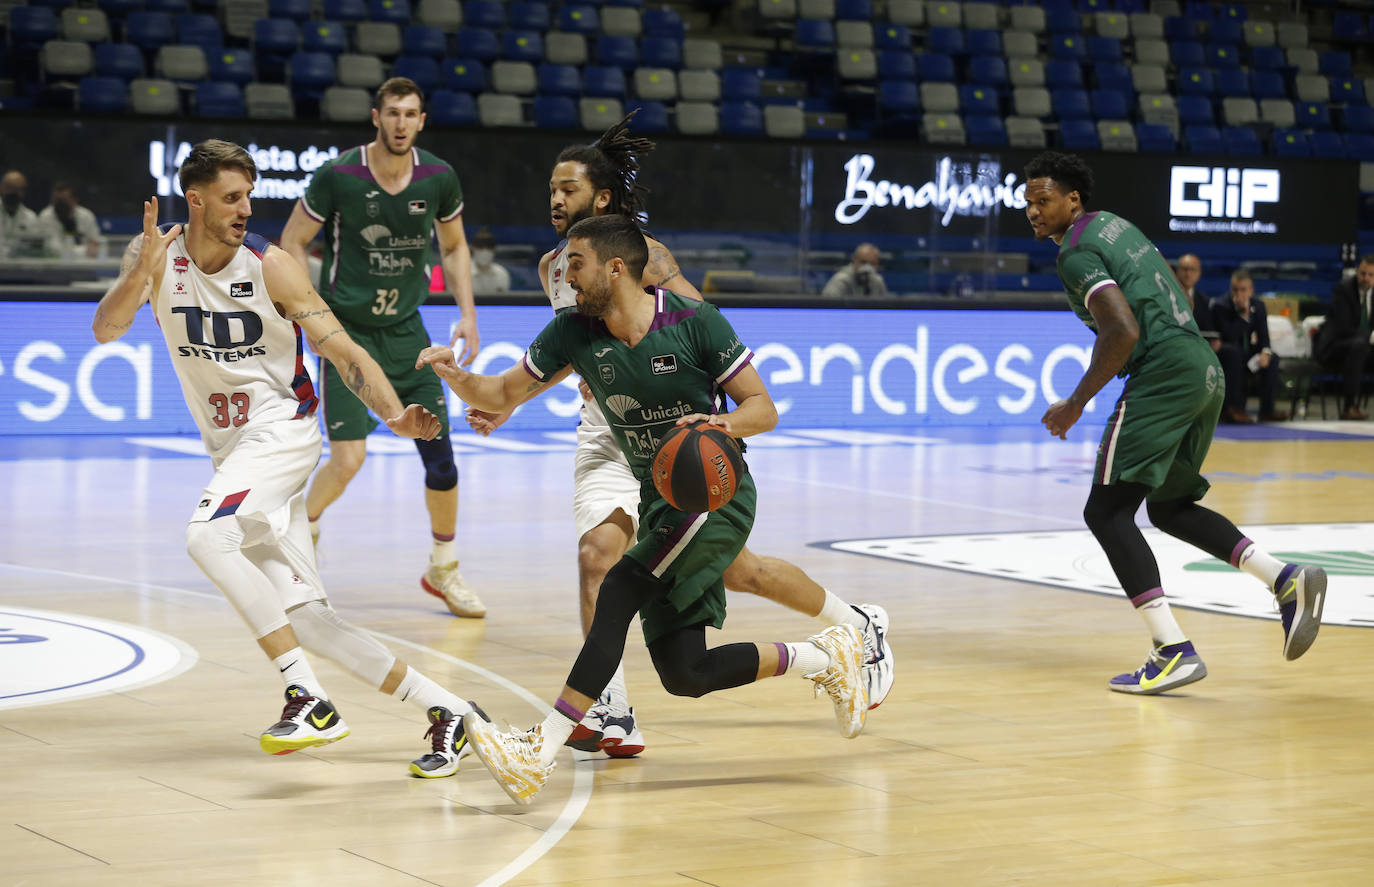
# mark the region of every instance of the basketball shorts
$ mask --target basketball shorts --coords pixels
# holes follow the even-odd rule
[[[637,531],[639,519],[640,482],[633,474],[609,427],[588,424],[585,420],[577,428],[577,444],[574,463],[574,491],[573,502],[575,525],[578,538],[606,520],[617,509],[623,510]]]
[[[1146,358],[1142,367],[1129,376],[1099,444],[1093,482],[1104,484],[1123,482],[1140,483],[1150,488],[1149,501],[1201,500],[1211,485],[1200,473],[1212,440],[1224,398],[1224,379],[1218,360],[1205,340],[1181,337],[1162,344]]]
[[[650,480],[642,485],[638,540],[627,554],[671,587],[666,597],[651,602],[639,611],[646,645],[675,631],[704,623],[721,628],[726,614],[723,574],[745,546],[754,520],[756,509],[756,488],[747,471],[739,479],[738,490],[730,502],[713,512],[694,514],[674,510],[655,490]]]
[[[442,436],[450,431],[443,383],[430,367],[416,370],[414,365],[419,352],[432,343],[418,313],[412,318],[384,328],[344,327],[351,338],[360,345],[378,362],[403,404],[419,403],[441,420]],[[379,424],[362,402],[352,393],[329,361],[321,359],[320,368],[323,394],[323,416],[329,440],[364,440]]]
[[[298,579],[285,591],[284,610],[312,600],[325,600],[325,592],[317,574],[305,511],[305,486],[321,455],[322,441],[317,423],[308,419],[269,422],[244,434],[219,463],[213,476],[201,493],[189,522],[236,520],[244,533],[244,553],[259,545],[277,548]],[[290,533],[296,536],[289,545],[282,543]]]

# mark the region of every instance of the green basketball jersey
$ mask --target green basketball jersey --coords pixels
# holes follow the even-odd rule
[[[396,196],[379,187],[368,165],[366,145],[348,151],[319,169],[312,178],[301,203],[307,214],[324,225],[325,242],[319,291],[342,321],[359,326],[387,327],[414,314],[427,296],[432,233],[435,221],[450,221],[464,209],[461,185],[452,167],[429,152],[411,149],[413,169],[410,184]]]
[[[1154,245],[1136,226],[1115,214],[1103,211],[1085,214],[1069,228],[1063,239],[1057,261],[1058,272],[1072,308],[1078,317],[1096,333],[1097,328],[1087,305],[1093,295],[1106,286],[1117,286],[1123,293],[1139,327],[1139,338],[1120,375],[1130,375],[1148,352],[1171,339],[1184,336],[1202,338],[1192,315],[1189,298],[1178,283],[1170,267]]]
[[[603,321],[569,310],[556,315],[529,347],[522,364],[536,380],[545,380],[569,365],[588,383],[635,475],[643,483],[649,481],[651,461],[658,444],[681,416],[695,413],[714,414],[720,389],[752,360],[753,355],[715,306],[656,289],[656,314],[648,333],[633,349],[609,333]]]

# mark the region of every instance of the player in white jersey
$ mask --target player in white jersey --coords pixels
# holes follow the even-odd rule
[[[119,278],[101,300],[92,325],[98,342],[121,337],[144,302],[151,302],[188,404],[216,471],[197,499],[187,531],[188,553],[237,610],[286,684],[286,705],[280,720],[259,735],[261,749],[275,755],[342,740],[350,732],[317,678],[301,646],[331,659],[370,685],[421,708],[430,723],[431,750],[410,765],[414,776],[451,776],[465,745],[461,717],[475,707],[400,661],[371,635],[344,621],[330,605],[315,565],[304,501],[305,485],[322,452],[313,385],[304,370],[300,333],[303,329],[315,351],[332,362],[353,392],[400,437],[431,439],[439,432],[439,419],[419,405],[403,406],[378,364],[346,334],[290,254],[245,231],[257,169],[249,153],[231,143],[213,139],[196,145],[178,174],[189,207],[189,222],[159,232],[157,198],[144,203],[143,234],[134,238],[125,253]]]
[[[601,411],[585,387],[577,434],[574,480],[574,517],[579,540],[578,560],[581,622],[584,637],[590,627],[597,595],[606,574],[634,543],[638,526],[639,487]],[[654,149],[653,141],[628,135],[632,113],[590,145],[565,147],[555,162],[549,184],[551,222],[557,235],[564,238],[569,228],[583,218],[618,213],[642,221],[638,155]],[[726,588],[763,597],[818,619],[823,625],[852,624],[863,634],[866,648],[865,676],[873,709],[885,699],[894,681],[894,660],[886,638],[888,618],[882,607],[866,604],[852,607],[811,579],[799,567],[777,558],[757,555],[746,547],[723,576]],[[633,756],[645,747],[627,696],[622,667],[617,669],[610,683],[567,744],[583,750],[601,749],[613,757]],[[645,233],[648,259],[640,282],[647,287],[660,287],[699,301],[701,293],[685,279],[667,246]],[[540,259],[540,279],[556,313],[576,309],[576,291],[567,283],[565,241]],[[469,425],[480,434],[489,434],[509,417],[468,410]]]

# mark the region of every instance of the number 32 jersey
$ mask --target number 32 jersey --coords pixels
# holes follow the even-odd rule
[[[305,371],[299,326],[279,315],[264,282],[262,259],[270,244],[258,235],[248,234],[232,260],[216,274],[204,274],[187,255],[184,232],[168,246],[161,286],[153,298],[154,309],[186,401],[208,453],[218,467],[242,434],[265,423],[297,419],[312,421],[317,400],[311,380]]]

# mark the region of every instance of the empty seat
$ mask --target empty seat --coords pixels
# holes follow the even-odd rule
[[[1257,70],[1280,71],[1286,64],[1286,55],[1282,48],[1275,46],[1268,47],[1253,47],[1251,51],[1251,67]]]
[[[957,112],[960,108],[959,94],[958,90],[953,84],[943,83],[922,83],[919,87],[920,98],[922,107],[928,112],[937,113],[946,113]]]
[[[1164,36],[1163,17],[1157,14],[1148,12],[1134,12],[1129,14],[1130,30],[1133,37],[1137,39],[1162,40]]]
[[[254,82],[244,86],[244,99],[249,117],[261,119],[290,119],[295,117],[294,101],[287,87],[283,84]]]
[[[666,103],[655,101],[641,101],[637,100],[627,103],[627,113],[638,111],[634,120],[634,128],[636,132],[645,133],[661,133],[668,132],[670,127],[668,109]]]
[[[1156,65],[1146,65],[1138,64],[1131,67],[1132,79],[1136,93],[1162,93],[1167,91],[1168,85],[1164,68]]]
[[[797,0],[758,0],[756,7],[757,13],[761,20],[778,22],[795,20],[798,15],[798,7]]]
[[[837,72],[842,80],[855,81],[871,81],[877,77],[877,64],[876,55],[872,50],[855,48],[843,48],[837,51]]]
[[[1171,63],[1168,45],[1162,41],[1137,39],[1134,46],[1133,56],[1135,64],[1145,64],[1163,67]]]
[[[722,69],[721,76],[721,86],[722,98],[727,101],[760,101],[762,96],[762,89],[761,78],[756,70],[742,67],[730,67]]]
[[[802,138],[805,133],[805,118],[802,109],[796,106],[780,105],[768,105],[763,110],[764,131],[769,137],[797,139]]]
[[[1082,67],[1076,60],[1058,59],[1052,59],[1045,64],[1045,85],[1049,88],[1082,88],[1084,84],[1082,73]]]
[[[1247,97],[1251,96],[1250,75],[1248,71],[1238,68],[1216,70],[1214,74],[1216,94],[1223,97]]]
[[[507,26],[506,12],[502,3],[491,0],[466,0],[463,7],[463,21],[466,26],[499,31]]]
[[[447,54],[447,42],[444,32],[436,26],[420,25],[411,25],[404,28],[402,34],[402,53],[408,56],[418,56],[441,59]]]
[[[1327,77],[1319,74],[1297,74],[1294,79],[1294,97],[1299,101],[1324,101],[1329,98],[1330,90],[1330,82]]]
[[[1269,46],[1275,45],[1277,41],[1276,31],[1272,23],[1261,21],[1246,22],[1242,30],[1244,42],[1250,47]]]
[[[703,70],[683,70],[678,75],[678,85],[680,97],[685,100],[692,101],[719,101],[721,96],[721,84],[719,75],[715,71]]]
[[[255,72],[252,55],[249,51],[240,49],[220,49],[207,54],[207,72],[209,79],[217,81],[229,81],[243,86],[255,80]]]
[[[887,7],[889,21],[909,27],[920,27],[925,25],[925,5],[924,0],[889,0]]]
[[[1286,55],[1289,65],[1300,73],[1308,73],[1313,74],[1318,73],[1319,64],[1317,51],[1307,47],[1294,47],[1286,49]]]
[[[351,25],[365,20],[368,16],[366,0],[323,0],[323,19]]]
[[[723,55],[720,43],[715,40],[696,38],[688,38],[683,41],[683,66],[690,69],[717,69],[723,66]]]
[[[613,98],[589,98],[585,97],[579,101],[579,120],[583,129],[597,131],[603,131],[619,122],[623,118],[624,113],[621,101]]]
[[[408,24],[412,18],[409,0],[369,0],[368,7],[369,18],[373,21],[401,25]]]
[[[1062,122],[1073,120],[1088,120],[1093,116],[1089,98],[1087,92],[1081,89],[1059,89],[1051,91],[1051,104],[1054,114]]]
[[[839,48],[873,48],[875,37],[872,25],[868,22],[846,21],[840,21],[835,24],[836,43]]]
[[[1299,128],[1311,130],[1322,130],[1329,129],[1331,124],[1329,108],[1326,102],[1297,102],[1294,106],[1296,123]]]
[[[1042,87],[1014,87],[1013,92],[1013,107],[1016,115],[1021,117],[1044,118],[1051,116],[1052,109],[1050,92]]]
[[[532,104],[535,126],[541,129],[568,129],[577,128],[579,124],[578,109],[572,98],[565,96],[540,95],[535,97]]]
[[[170,116],[181,112],[178,90],[175,83],[169,80],[153,78],[139,78],[130,83],[130,101],[132,110],[136,113]]]
[[[474,59],[450,58],[443,61],[441,69],[441,82],[445,89],[461,92],[478,93],[485,91],[487,84],[487,68],[481,61]]]
[[[626,8],[608,7],[601,12],[602,32],[608,34],[622,36],[636,37],[640,36],[642,29],[640,12],[636,9]]]
[[[1273,153],[1279,156],[1298,157],[1304,157],[1311,156],[1311,148],[1305,133],[1299,130],[1285,129],[1276,129],[1272,138]]]
[[[1099,120],[1121,120],[1129,117],[1133,96],[1127,92],[1118,90],[1106,89],[1095,89],[1090,94],[1090,99],[1092,110],[1092,115]]]
[[[1010,84],[1005,60],[997,56],[972,57],[968,65],[968,80],[973,83],[990,86],[1000,89]],[[879,73],[882,77],[882,65],[880,60],[880,69]]]
[[[8,29],[11,46],[15,51],[39,51],[44,43],[59,36],[59,20],[53,9],[39,6],[15,6],[9,9]]]
[[[1094,151],[1100,149],[1100,144],[1095,123],[1086,119],[1073,119],[1061,121],[1060,126],[1060,144],[1064,149],[1072,151]]]
[[[583,73],[583,95],[598,97],[623,98],[627,90],[625,76],[623,69],[611,66],[588,66]]]
[[[442,89],[436,91],[429,99],[427,117],[430,123],[438,125],[461,126],[476,126],[479,121],[476,102],[469,93]]]
[[[959,88],[959,108],[966,115],[989,115],[1000,116],[1001,111],[998,96],[995,90],[974,84],[965,84]],[[929,110],[938,110],[933,107]]]
[[[540,95],[576,97],[580,95],[582,90],[581,74],[575,66],[544,63],[537,66],[536,73],[537,88]]]
[[[1004,147],[1008,145],[1008,138],[1005,126],[1000,116],[994,115],[969,115],[964,118],[964,123],[967,141],[970,145],[996,147]]]
[[[892,24],[879,24],[873,26],[872,46],[876,49],[882,50],[911,51],[911,35],[909,29],[904,26]],[[845,45],[842,40],[840,45]]]
[[[647,36],[641,39],[640,56],[642,64],[651,64],[656,66],[676,69],[682,66],[682,41],[675,38],[656,36]]]
[[[537,83],[534,66],[530,63],[501,60],[493,63],[490,68],[491,89],[498,93],[521,95],[532,95],[536,90]]]
[[[269,0],[269,15],[273,18],[291,19],[300,22],[310,20],[312,13],[312,5],[311,0]]]
[[[213,16],[202,14],[188,14],[179,16],[175,19],[176,43],[183,45],[198,45],[208,54],[223,47],[223,32]]]
[[[925,141],[939,145],[961,145],[966,144],[967,138],[962,120],[958,114],[946,113],[924,113],[922,117],[922,129]]]
[[[1286,84],[1283,75],[1277,71],[1261,70],[1251,72],[1251,88],[1253,96],[1257,99],[1285,99],[1289,98]]]
[[[831,50],[836,44],[835,30],[832,22],[826,20],[800,19],[796,24],[793,39],[795,47],[800,50]]]
[[[953,59],[947,55],[931,53],[926,53],[916,56],[917,72],[918,81],[926,82],[930,81],[939,82],[953,82],[955,78],[955,70]]]
[[[369,120],[372,108],[372,100],[370,94],[363,89],[354,87],[336,86],[325,89],[320,104],[321,119],[333,121],[359,122]]]
[[[375,89],[383,83],[386,77],[381,59],[376,56],[353,53],[341,53],[336,60],[336,82],[343,87],[367,89]],[[333,119],[351,119],[345,117]]]
[[[878,108],[885,114],[908,114],[918,111],[920,107],[919,93],[915,83],[908,81],[880,81],[876,95]]]
[[[1038,40],[1035,34],[1025,31],[1010,30],[1001,33],[1001,40],[1004,55],[1010,59],[1035,58],[1039,55]]]
[[[509,30],[504,33],[501,38],[501,57],[508,60],[532,63],[536,63],[543,60],[545,56],[545,48],[542,36],[538,32]]]
[[[719,129],[722,134],[737,136],[758,136],[763,134],[763,117],[760,107],[752,102],[738,101],[726,101],[721,103],[719,115]]]
[[[595,35],[601,33],[600,18],[595,7],[587,5],[568,5],[561,8],[559,12],[559,30],[568,33],[579,33],[585,35]]]
[[[1344,138],[1341,134],[1327,130],[1320,130],[1310,133],[1308,137],[1314,157],[1336,159],[1343,159],[1347,157],[1347,152]]]
[[[61,21],[61,32],[66,40],[89,43],[99,43],[110,39],[109,23],[105,13],[99,9],[87,9],[69,8],[62,10]]]
[[[1194,153],[1221,153],[1224,149],[1220,132],[1214,125],[1194,125],[1184,126],[1183,142],[1186,149]]]
[[[202,117],[225,118],[240,118],[246,116],[246,106],[240,85],[230,82],[207,81],[196,84],[195,101],[197,114]]]
[[[326,87],[334,85],[336,72],[334,58],[326,53],[297,52],[291,57],[288,67],[288,81],[296,98],[318,98]]]
[[[325,52],[336,56],[348,49],[348,37],[346,29],[341,23],[326,21],[312,21],[304,24],[301,30],[301,48],[306,51],[315,52]]]
[[[1145,152],[1175,152],[1177,140],[1173,130],[1169,126],[1153,123],[1141,123],[1136,126],[1136,134],[1139,150]]]
[[[1133,125],[1127,119],[1103,119],[1096,123],[1098,140],[1103,151],[1109,151],[1133,153],[1139,149]]]
[[[357,52],[391,58],[399,54],[402,49],[402,34],[399,26],[393,23],[372,21],[359,23],[354,30],[354,47]]]
[[[550,29],[551,24],[550,7],[542,2],[512,2],[507,8],[507,24],[511,29],[534,31],[542,33]]]
[[[1351,105],[1344,110],[1344,124],[1347,132],[1374,133],[1374,108],[1363,105]]]
[[[439,28],[448,33],[456,31],[463,23],[462,9],[459,0],[420,0],[416,10],[416,20],[422,24]]]
[[[1142,94],[1139,98],[1139,111],[1140,119],[1147,123],[1166,126],[1176,135],[1179,128],[1179,116],[1178,109],[1173,96],[1166,94]]]
[[[680,101],[676,107],[676,122],[678,132],[688,135],[712,135],[719,131],[719,119],[716,105],[709,103]]]
[[[125,40],[147,51],[154,51],[164,44],[172,42],[175,38],[173,23],[171,17],[166,13],[141,10],[130,13],[125,25]],[[13,20],[13,10],[10,19]],[[294,27],[294,23],[287,22]]]
[[[1183,68],[1178,73],[1178,92],[1182,95],[1194,95],[1211,96],[1215,91],[1215,83],[1212,71],[1207,68]]]
[[[516,127],[525,124],[520,99],[514,95],[491,93],[483,93],[477,97],[478,118],[483,127]]]
[[[597,63],[601,65],[612,65],[627,69],[634,68],[639,62],[638,51],[634,39],[607,35],[600,35],[595,42],[595,52]]]
[[[929,53],[936,53],[948,55],[959,55],[965,52],[965,43],[963,31],[959,28],[949,27],[932,27],[927,30],[924,42],[924,50]]]
[[[1263,147],[1255,131],[1248,127],[1237,127],[1224,127],[1221,132],[1224,151],[1229,154],[1252,155],[1258,155],[1263,153]]]
[[[94,54],[90,45],[84,42],[59,40],[51,40],[44,43],[40,55],[40,67],[45,76],[52,78],[79,78],[91,73],[94,66]]]
[[[1246,126],[1259,122],[1259,113],[1258,106],[1254,99],[1246,97],[1229,97],[1222,100],[1222,120],[1228,126]]]
[[[1043,124],[1036,118],[1012,115],[1006,118],[1005,123],[1009,146],[1017,148],[1041,149],[1047,146],[1047,140]]]
[[[1296,117],[1292,102],[1285,99],[1263,99],[1259,101],[1260,120],[1279,128],[1290,128],[1295,125]]]
[[[588,52],[586,38],[580,34],[570,34],[559,32],[550,32],[545,35],[545,59],[551,63],[560,64],[583,65],[588,61]]]
[[[393,69],[393,75],[397,77],[405,77],[415,82],[426,95],[431,93],[438,88],[440,81],[440,71],[439,62],[432,58],[416,56],[403,56],[396,60]]]
[[[640,99],[660,101],[675,101],[678,97],[678,82],[676,73],[672,69],[640,67],[634,71],[633,78],[635,93]]]
[[[1130,20],[1126,14],[1118,12],[1098,12],[1095,17],[1096,32],[1098,36],[1113,38],[1119,41],[1127,38],[1131,35]]]
[[[1009,81],[1015,87],[1035,87],[1042,86],[1046,83],[1044,63],[1038,60],[1029,58],[1013,59],[1008,66]]]
[[[984,29],[995,30],[1001,28],[1001,11],[999,5],[988,2],[965,2],[962,8],[962,15],[963,27],[970,29]]]
[[[1309,38],[1307,25],[1302,23],[1284,22],[1278,24],[1276,30],[1277,41],[1279,46],[1286,49],[1291,48],[1306,48],[1309,44]]]
[[[126,82],[134,78],[143,76],[145,72],[142,53],[130,44],[118,44],[104,43],[93,47],[93,73],[98,76],[123,78]],[[248,78],[252,79],[251,69]]]
[[[124,80],[116,77],[98,76],[89,76],[81,79],[78,85],[76,108],[83,113],[123,113],[128,107],[128,86]]]
[[[965,46],[968,53],[973,56],[1002,56],[1004,52],[1002,38],[1000,32],[987,29],[975,29],[965,32]],[[879,33],[875,32],[875,39]]]
[[[158,49],[155,64],[155,70],[160,77],[178,81],[196,81],[205,79],[208,74],[208,64],[204,51],[198,46],[184,46],[169,44]]]
[[[1036,34],[1044,33],[1046,29],[1046,17],[1044,8],[1033,5],[1026,5],[1022,6],[1013,6],[1008,9],[1008,30],[1024,31]]]

